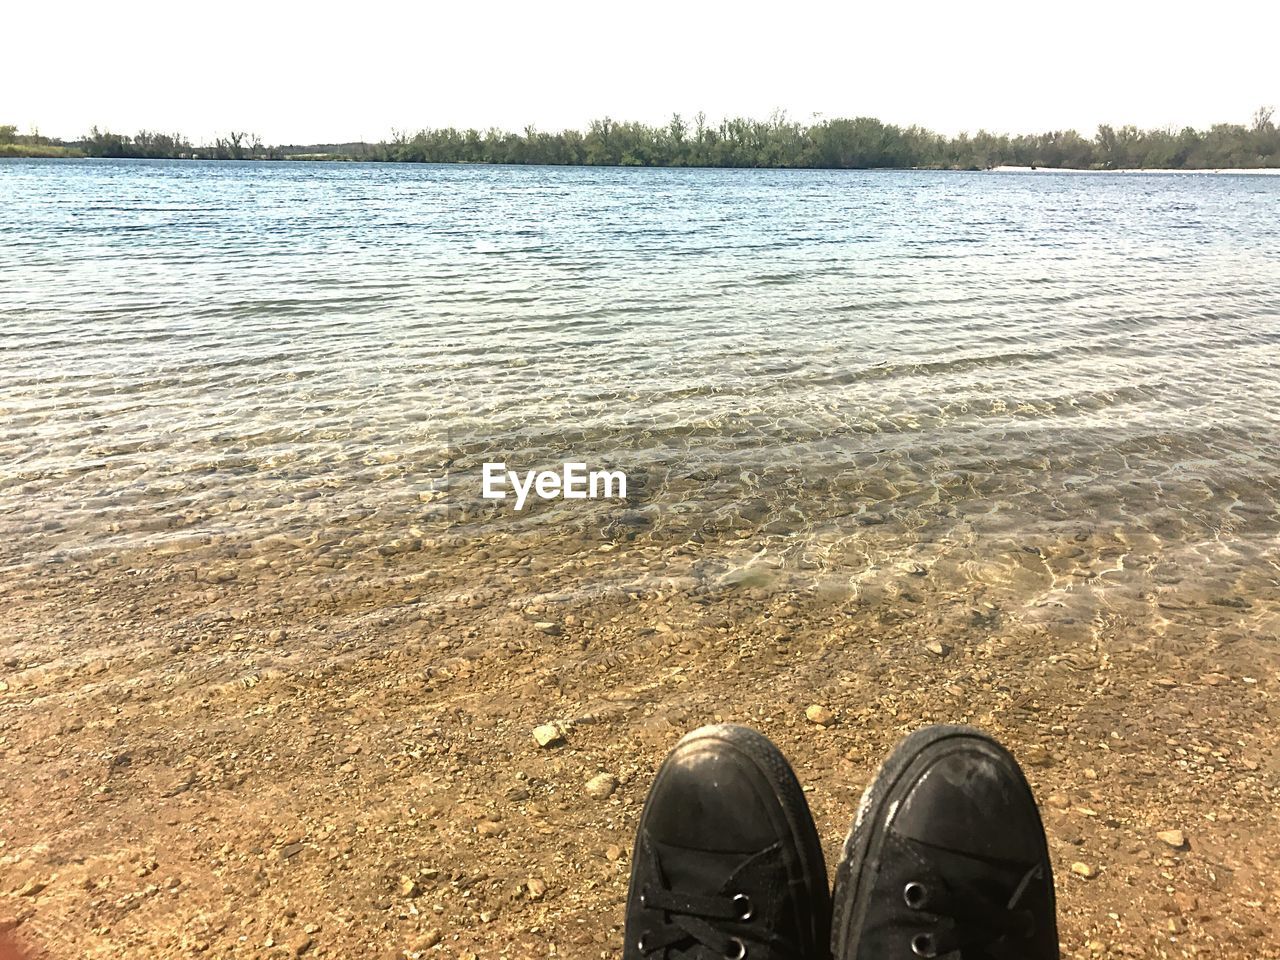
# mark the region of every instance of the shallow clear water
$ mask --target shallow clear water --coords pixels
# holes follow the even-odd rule
[[[437,547],[545,541],[571,553],[630,540],[697,554],[677,575],[691,582],[871,593],[913,583],[1008,583],[1028,605],[1068,605],[1091,583],[1091,606],[1146,602],[1152,584],[1195,581],[1207,596],[1275,596],[1280,442],[1280,177],[515,168],[269,163],[0,161],[0,567],[17,583],[54,564],[147,550],[193,558],[263,542],[310,560],[380,563]],[[522,513],[479,499],[479,463],[494,458],[528,470],[575,458],[628,471],[631,503],[544,503]],[[586,589],[604,570],[562,574],[560,589]]]

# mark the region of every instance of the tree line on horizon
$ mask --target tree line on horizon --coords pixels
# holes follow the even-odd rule
[[[1104,170],[1134,168],[1171,169],[1280,167],[1280,132],[1268,107],[1254,114],[1251,124],[1217,124],[1205,130],[1100,126],[1090,139],[1073,130],[1014,136],[985,132],[948,137],[915,125],[902,127],[867,117],[820,119],[805,125],[778,113],[763,121],[734,117],[713,125],[700,113],[688,123],[678,113],[663,127],[606,119],[593,121],[586,131],[543,132],[530,125],[520,132],[446,128],[394,133],[386,142],[265,146],[258,136],[236,131],[209,144],[196,145],[181,135],[142,131],[132,137],[95,129],[79,141],[52,140],[36,134],[18,135],[14,126],[0,126],[0,154],[168,159],[315,159],[442,163],[830,169],[911,168],[978,170],[1004,165]]]

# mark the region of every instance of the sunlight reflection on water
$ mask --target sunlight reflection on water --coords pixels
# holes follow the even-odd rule
[[[1280,425],[1280,178],[436,167],[366,165],[4,161],[0,179],[0,221],[0,539],[0,564],[17,583],[46,566],[150,549],[200,564],[234,547],[289,552],[296,567],[375,564],[427,546],[547,542],[571,553],[636,538],[697,554],[682,575],[701,583],[875,592],[913,581],[1002,583],[1034,604],[1070,605],[1088,591],[1108,604],[1148,604],[1162,577],[1193,577],[1204,596],[1274,593]],[[575,459],[623,467],[634,479],[629,503],[549,504],[521,513],[478,500],[480,463],[503,458],[525,470]]]

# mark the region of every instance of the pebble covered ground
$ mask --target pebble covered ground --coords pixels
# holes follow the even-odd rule
[[[245,545],[214,563],[201,553],[127,554],[51,566],[0,588],[7,616],[0,628],[0,928],[41,958],[618,957],[634,827],[654,769],[683,732],[712,720],[750,723],[774,739],[797,767],[824,841],[831,870],[866,779],[900,736],[926,722],[972,722],[1002,738],[1022,761],[1043,807],[1057,878],[1064,957],[1280,957],[1280,742],[1275,581],[1250,581],[1251,596],[1181,592],[1176,581],[1154,588],[1142,619],[1098,604],[1084,621],[1021,586],[952,582],[906,567],[879,592],[822,594],[734,573],[698,579],[700,544],[623,537],[596,545],[502,539],[485,544],[444,536],[346,565],[302,564]],[[1106,566],[1106,535],[1085,532],[1064,545],[1042,544],[1033,559],[1065,576]]]

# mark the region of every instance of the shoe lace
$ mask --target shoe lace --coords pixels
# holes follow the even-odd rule
[[[671,960],[747,960],[753,947],[767,947],[770,957],[797,958],[804,956],[800,948],[775,932],[765,930],[763,925],[751,926],[755,913],[750,896],[744,893],[724,894],[710,897],[690,895],[648,885],[640,892],[640,903],[652,916],[637,946],[642,956],[658,955]]]
[[[1034,935],[1036,928],[1035,912],[1026,905],[1029,894],[1038,882],[1042,884],[1047,876],[1043,865],[1037,863],[1024,872],[1008,900],[998,900],[983,891],[974,891],[974,896],[962,904],[946,902],[935,905],[931,903],[928,887],[923,883],[912,881],[906,884],[903,895],[908,907],[947,917],[954,922],[949,928],[938,932],[922,932],[915,935],[910,943],[915,957],[934,958],[954,952],[989,947],[1006,938],[1026,938]]]
[[[748,943],[743,937],[732,935],[724,929],[725,923],[746,924],[752,917],[752,906],[747,895],[696,896],[648,886],[640,894],[641,905],[653,915],[637,946],[642,954],[694,960],[709,960],[713,958],[735,958],[741,960],[747,957]]]

